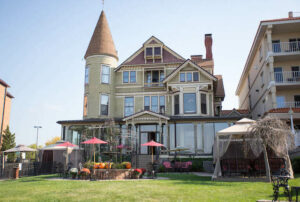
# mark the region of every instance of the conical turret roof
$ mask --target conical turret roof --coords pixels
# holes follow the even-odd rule
[[[108,23],[104,11],[102,11],[99,19],[96,26],[92,37],[89,44],[88,48],[84,57],[85,59],[89,56],[96,55],[106,55],[114,57],[118,59],[117,53],[112,37]]]

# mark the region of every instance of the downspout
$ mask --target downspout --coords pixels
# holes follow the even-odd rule
[[[2,137],[3,127],[4,121],[5,109],[6,97],[7,91],[7,87],[5,87],[5,91],[3,105],[3,110],[1,123],[0,138],[0,145],[2,142]]]

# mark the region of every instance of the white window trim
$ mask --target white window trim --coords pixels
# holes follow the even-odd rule
[[[100,92],[100,97],[99,108],[99,112],[100,116],[109,116],[110,114],[110,95],[108,94],[103,93],[101,94]],[[102,115],[101,112],[101,106],[102,104],[101,103],[102,99],[102,95],[108,96],[108,114],[106,115]]]
[[[85,75],[84,80],[84,84],[87,85],[89,84],[90,71],[90,67],[87,65],[85,68]],[[87,74],[87,80],[86,77],[86,72]]]
[[[165,112],[166,114],[166,96],[164,95],[144,95],[143,98],[143,110],[145,110],[145,97],[149,97],[150,99],[149,107],[149,111],[151,111],[155,113],[161,113],[160,110],[160,97],[163,96],[164,96],[164,100]],[[158,97],[158,112],[156,112],[152,111],[152,97],[154,97],[154,96]]]
[[[198,71],[180,71],[179,74],[179,83],[195,83],[200,82],[200,72]],[[187,73],[191,73],[192,75],[192,81],[187,81]],[[193,73],[196,72],[198,73],[198,81],[194,81],[194,78]],[[181,73],[185,74],[185,81],[181,81],[180,79],[180,75]]]
[[[125,98],[131,98],[132,97],[133,99],[133,114],[135,114],[135,106],[136,102],[135,104],[136,101],[135,96],[128,96],[124,96],[123,103],[123,117],[125,117]],[[130,114],[129,116],[131,116]]]
[[[122,83],[124,84],[137,84],[137,71],[135,70],[124,70],[126,71],[122,71]],[[135,82],[131,82],[130,78],[131,76],[131,72],[135,72]],[[126,83],[124,81],[124,72],[128,72],[128,82]]]
[[[111,78],[110,79],[111,75],[111,69],[110,65],[106,64],[101,64],[100,75],[100,83],[103,84],[110,84]],[[102,80],[102,74],[103,66],[107,66],[109,68],[109,72],[108,83],[103,83]]]

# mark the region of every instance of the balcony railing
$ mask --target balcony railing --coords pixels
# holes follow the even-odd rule
[[[300,52],[300,41],[296,41],[294,42],[288,42],[272,43],[273,54],[274,53],[285,53],[296,52]]]
[[[293,102],[280,102],[278,103],[277,101],[277,108],[300,108],[300,101],[295,101]]]
[[[300,83],[300,71],[284,71],[282,72],[274,72],[275,82],[280,84],[281,83]]]
[[[145,82],[144,85],[144,87],[150,87],[148,88],[155,87],[153,88],[158,87],[162,87],[165,85],[161,82]]]

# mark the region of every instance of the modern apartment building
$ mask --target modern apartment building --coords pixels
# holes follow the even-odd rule
[[[14,98],[6,89],[10,87],[7,83],[0,79],[0,140],[0,148],[2,144],[2,137],[3,133],[9,124],[10,117],[11,103],[12,98]]]
[[[263,117],[269,114],[279,117],[295,127],[296,130],[300,128],[300,41],[300,17],[294,17],[292,11],[287,18],[268,20],[261,21],[256,34],[235,94],[239,97],[239,109],[249,109],[254,119]],[[300,145],[300,135],[296,140],[296,144]]]
[[[62,139],[70,141],[77,144],[81,141],[83,132],[79,134],[78,130],[72,130],[77,126],[89,126],[89,131],[98,138],[103,138],[105,131],[100,128],[106,120],[114,120],[115,124],[127,132],[119,143],[124,143],[127,136],[135,141],[134,152],[145,161],[150,160],[150,150],[140,145],[152,139],[167,146],[165,152],[158,150],[154,152],[162,159],[175,154],[169,150],[179,147],[188,148],[182,155],[193,155],[198,157],[211,156],[216,131],[227,127],[234,122],[248,115],[247,111],[232,110],[222,113],[222,105],[225,95],[222,76],[214,74],[214,63],[212,51],[212,34],[205,34],[206,59],[199,55],[192,55],[190,59],[185,59],[153,35],[143,43],[140,48],[118,66],[118,56],[106,18],[105,13],[102,11],[89,45],[85,55],[86,64],[85,73],[83,119],[79,120],[73,120],[57,121],[62,127]]]

